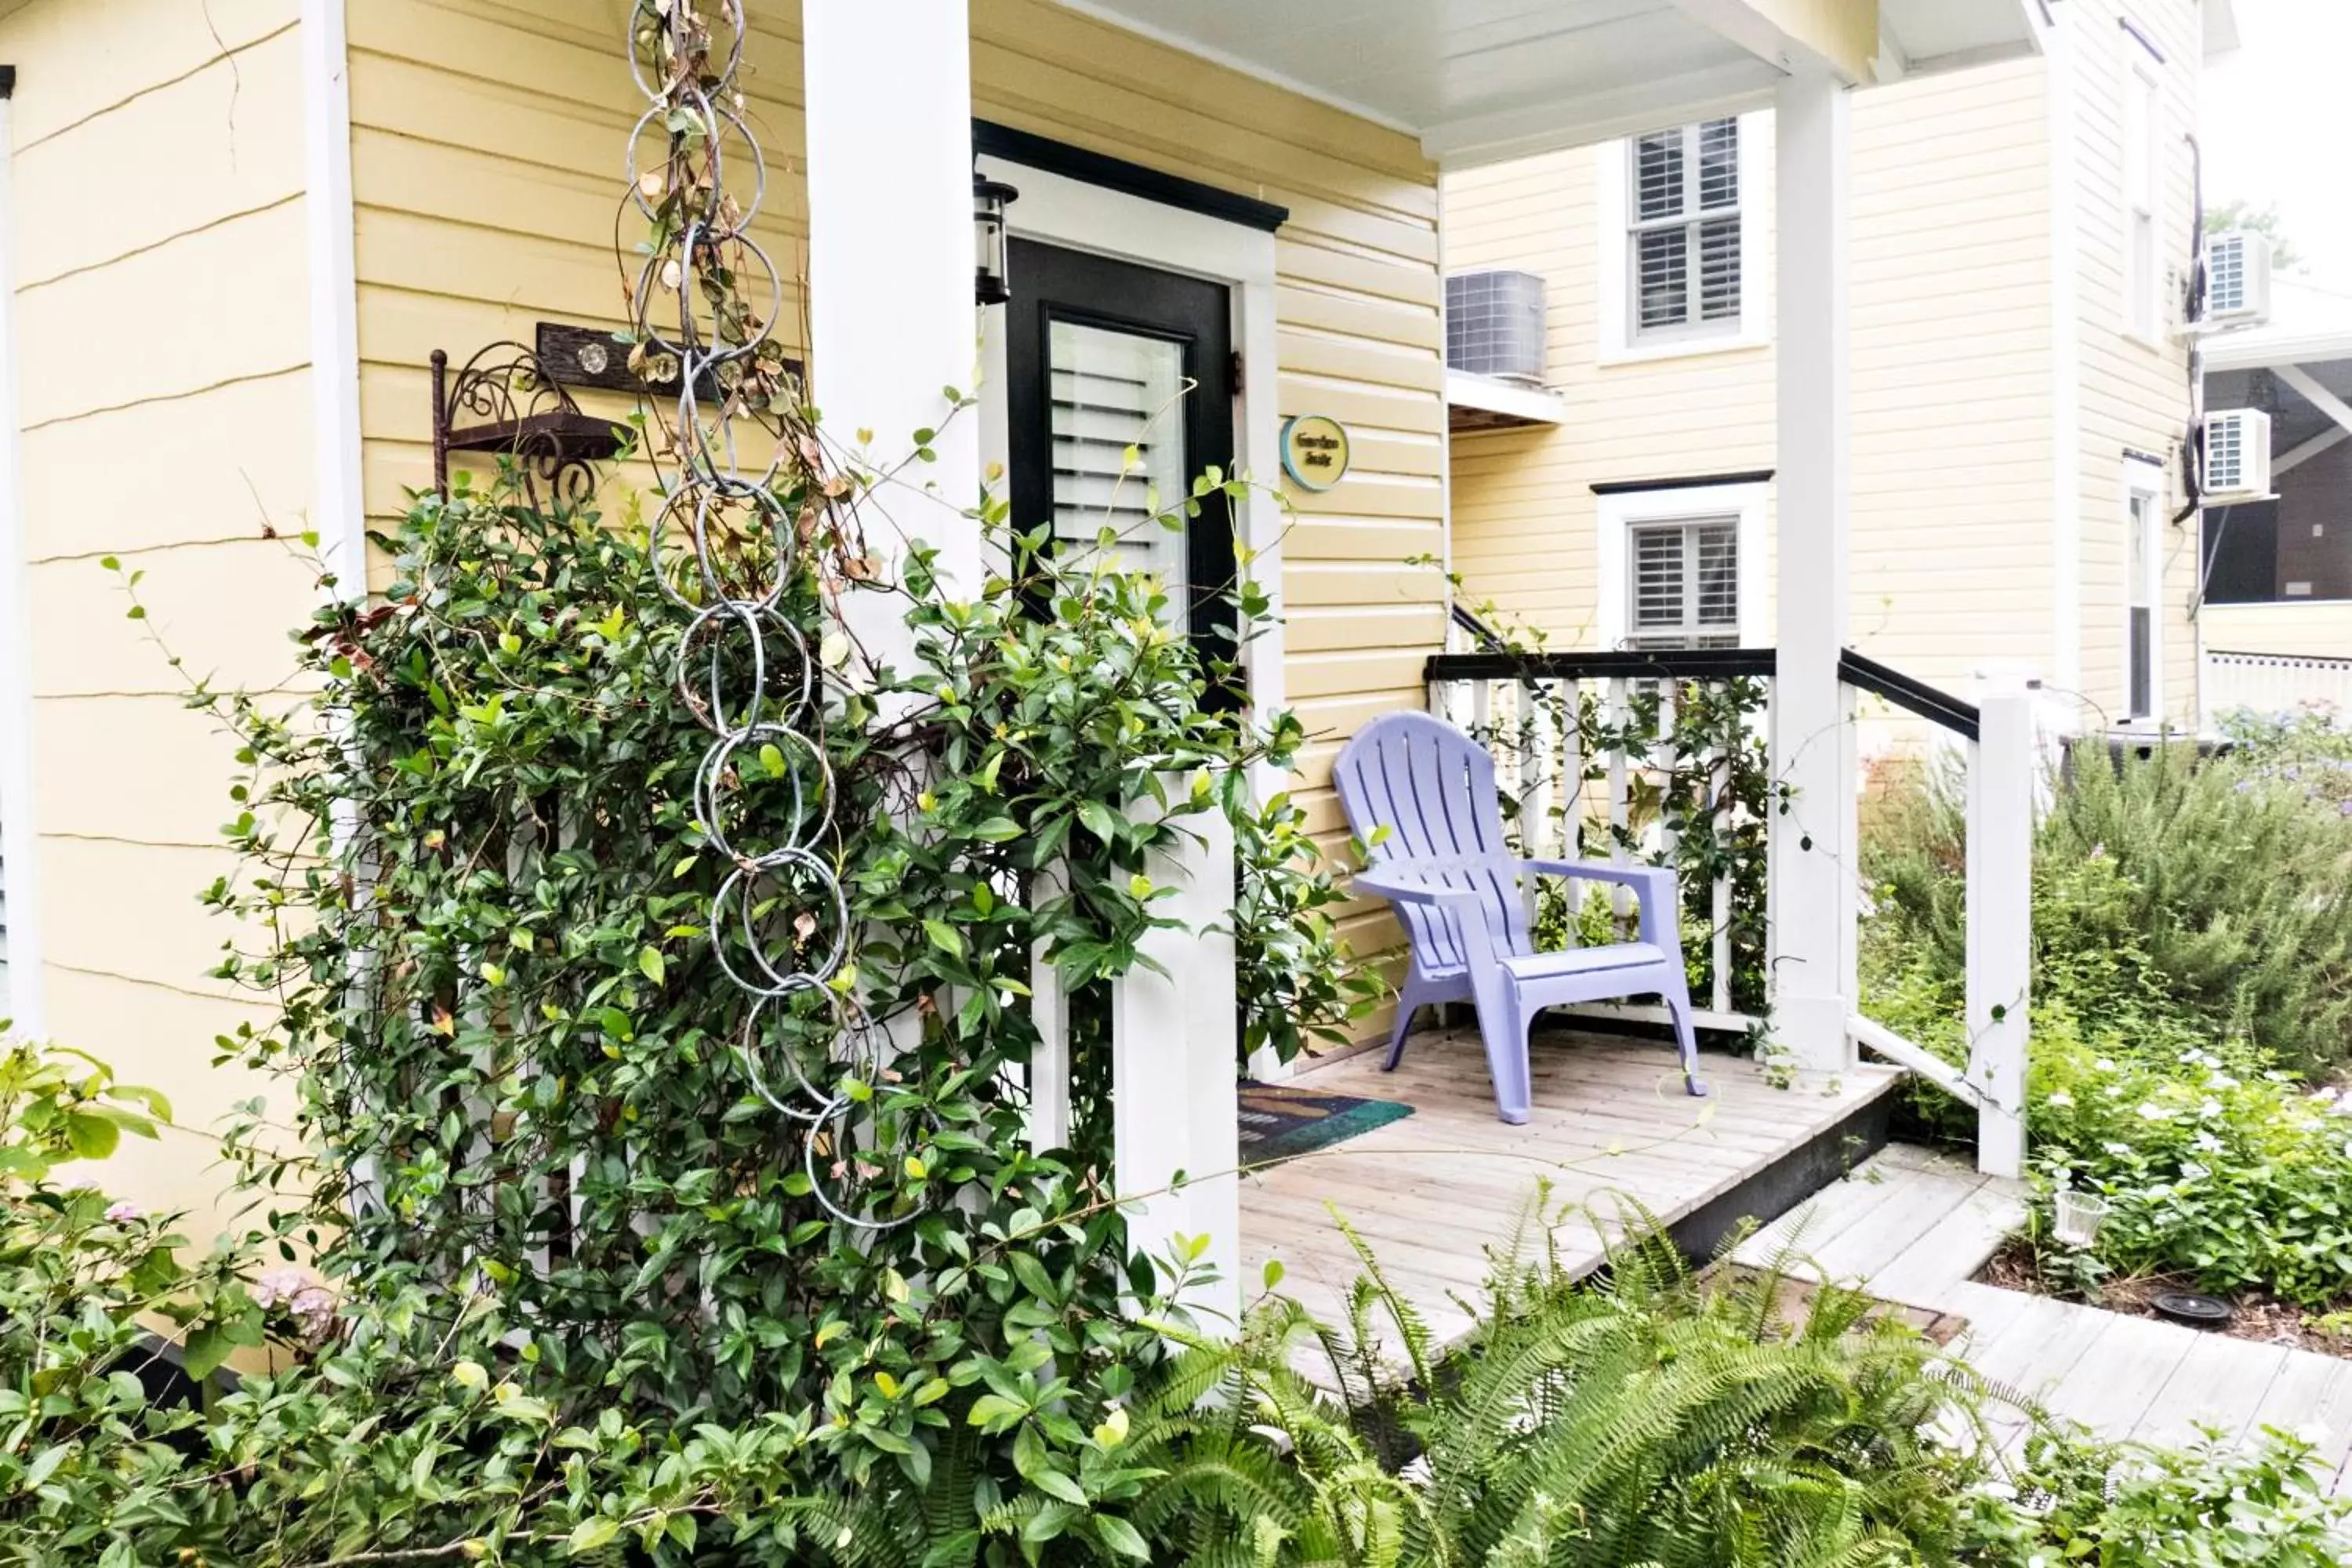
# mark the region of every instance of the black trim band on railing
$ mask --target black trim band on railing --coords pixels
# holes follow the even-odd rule
[[[1843,683],[1874,694],[1896,706],[1973,741],[1979,739],[1980,719],[1979,708],[1847,648],[1840,656],[1839,673]]]
[[[1773,676],[1778,654],[1771,648],[1696,648],[1665,650],[1581,650],[1553,652],[1487,652],[1431,656],[1424,668],[1425,681],[1633,679],[1717,679]]]
[[[1289,219],[1288,208],[1030,132],[976,118],[971,127],[975,155],[1000,158],[1053,174],[1267,232],[1276,231]]]
[[[1597,496],[1651,492],[1769,482],[1774,477],[1775,469],[1763,469],[1709,475],[1692,475],[1639,479],[1591,482],[1589,490]]]

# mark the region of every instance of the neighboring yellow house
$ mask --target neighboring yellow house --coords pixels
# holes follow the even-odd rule
[[[0,849],[7,1007],[26,1029],[97,1052],[173,1096],[184,1124],[203,1129],[254,1086],[210,1066],[215,1041],[255,1013],[253,999],[205,976],[230,932],[195,898],[232,860],[218,843],[233,746],[194,713],[147,632],[220,685],[278,688],[320,584],[279,538],[313,527],[349,586],[368,577],[363,535],[432,481],[429,361],[558,325],[620,325],[614,238],[627,134],[643,107],[623,63],[624,0],[0,0],[0,62],[13,68],[0,158]],[[1563,0],[1470,35],[1411,3],[1345,27],[1307,2],[1071,0],[807,1],[752,0],[746,110],[771,158],[765,237],[791,281],[783,324],[829,413],[845,427],[909,428],[877,386],[971,384],[969,167],[1020,186],[1009,228],[1043,279],[1073,253],[1209,287],[1237,359],[1182,365],[1192,382],[1229,377],[1233,457],[1270,479],[1284,417],[1328,414],[1350,427],[1354,466],[1332,490],[1289,489],[1295,517],[1253,508],[1243,527],[1277,572],[1287,625],[1250,672],[1255,698],[1296,706],[1315,737],[1300,787],[1327,840],[1341,831],[1327,777],[1337,746],[1373,714],[1422,701],[1422,662],[1444,643],[1447,486],[1439,172],[1801,90],[1824,95],[1868,79],[1882,16],[1962,16],[1996,54],[2033,47],[2014,0],[1627,0],[1603,26]],[[185,1201],[211,1185],[200,1134],[124,1152],[122,1187],[148,1201]],[[1021,460],[1028,433],[993,394],[979,429],[939,469],[975,490],[983,447]],[[1478,575],[1493,485],[1475,477],[1454,552]],[[901,355],[850,329],[880,332],[944,306],[951,328]],[[142,573],[150,620],[132,624],[104,556]],[[1016,265],[1013,306],[991,312],[987,356],[1017,383],[1002,321],[1024,298]],[[871,127],[829,168],[809,125]],[[1360,947],[1382,948],[1394,929],[1369,907],[1348,922]],[[1109,346],[1141,360],[1170,335],[1146,323]],[[1961,110],[1948,82],[1916,93],[1920,119]],[[928,291],[900,310],[865,293],[913,278]],[[824,20],[826,101],[802,84]],[[1441,68],[1482,48],[1490,67],[1474,88]],[[1469,253],[1496,254],[1491,223],[1462,220]],[[1562,375],[1588,355],[1562,334]],[[1571,611],[1568,580],[1538,608]],[[1055,287],[1100,288],[1082,266]],[[878,49],[858,28],[897,29]]]
[[[2038,55],[1922,76],[1853,96],[1851,201],[1851,647],[1966,698],[1991,672],[2042,679],[2053,721],[2085,729],[2197,718],[2197,531],[2182,477],[2192,405],[2182,300],[2196,258],[2196,138],[2200,62],[2235,41],[2228,0],[2074,0],[2031,11],[2043,41]],[[1771,642],[1776,391],[1774,119],[1753,111],[1446,176],[1446,270],[1534,274],[1548,294],[1541,369],[1514,387],[1456,373],[1452,559],[1467,594],[1570,648]]]

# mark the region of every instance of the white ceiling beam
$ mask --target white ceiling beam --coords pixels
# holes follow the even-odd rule
[[[1461,119],[1433,126],[1422,136],[1423,153],[1442,164],[1454,168],[1500,162],[1629,135],[1662,125],[1719,117],[1769,106],[1780,74],[1747,58],[1724,62],[1675,77],[1633,82],[1609,91],[1583,93],[1540,105]]]
[[[2273,366],[2273,375],[2292,387],[2344,431],[2352,432],[2352,405],[2348,405],[2301,366],[2294,364]]]
[[[2300,444],[2286,453],[2274,458],[2271,468],[2273,477],[2283,474],[2352,437],[2352,431],[2338,427],[2329,429]]]
[[[1795,69],[1801,58],[1811,54],[1744,0],[1669,0],[1675,11],[1782,74]]]

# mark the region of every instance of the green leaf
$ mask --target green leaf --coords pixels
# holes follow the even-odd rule
[[[1117,844],[1120,838],[1121,819],[1108,806],[1099,800],[1088,799],[1078,803],[1077,814],[1082,823],[1106,844]]]
[[[966,949],[961,936],[946,921],[935,918],[927,918],[922,924],[931,946],[952,957],[962,958]]]
[[[597,1551],[610,1544],[619,1536],[621,1527],[618,1521],[601,1516],[582,1521],[566,1540],[566,1550],[570,1554],[579,1555]]]
[[[201,1382],[222,1365],[235,1347],[235,1340],[226,1325],[209,1323],[190,1329],[185,1338],[183,1357],[184,1371],[190,1379]]]
[[[84,1159],[103,1159],[112,1154],[120,1144],[121,1129],[114,1121],[102,1115],[86,1111],[73,1111],[66,1118],[66,1132],[68,1144],[75,1155]]]
[[[1148,1562],[1151,1553],[1143,1537],[1129,1521],[1113,1515],[1097,1514],[1094,1519],[1095,1525],[1105,1544],[1116,1553],[1142,1562]]]
[[[666,973],[666,963],[662,954],[656,947],[647,946],[641,948],[637,959],[637,968],[653,984],[657,986],[664,984]]]

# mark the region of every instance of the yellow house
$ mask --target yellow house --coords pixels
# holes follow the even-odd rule
[[[433,481],[433,362],[560,326],[610,331],[623,317],[614,244],[629,130],[643,109],[622,51],[628,0],[1,0],[0,62],[11,66],[0,178],[0,816],[7,1005],[21,1028],[105,1054],[202,1129],[252,1087],[210,1067],[214,1039],[249,1015],[253,999],[205,977],[226,936],[194,896],[230,864],[218,841],[230,743],[193,713],[149,633],[216,682],[267,691],[291,668],[286,639],[321,589],[282,538],[313,528],[347,587],[367,579],[365,531]],[[984,415],[940,440],[940,493],[974,495],[990,455],[1010,458],[1018,508],[1058,499],[1050,461],[1025,496],[1023,466],[1052,433],[1019,388],[1058,369],[1056,340],[1026,333],[1046,306],[1093,323],[1087,344],[1142,374],[1181,371],[1204,416],[1174,462],[1220,453],[1270,479],[1286,418],[1327,415],[1352,437],[1346,478],[1241,520],[1279,589],[1287,624],[1249,670],[1254,701],[1296,706],[1317,740],[1299,784],[1327,837],[1341,830],[1326,776],[1338,744],[1373,714],[1422,702],[1423,661],[1445,641],[1449,500],[1441,216],[1462,227],[1457,260],[1509,250],[1440,174],[1541,153],[1559,192],[1589,202],[1592,155],[1555,149],[1775,103],[1803,124],[1799,167],[1843,179],[1848,94],[1894,73],[1889,38],[1957,26],[1973,58],[2029,55],[2037,45],[2019,0],[1538,0],[1475,21],[1405,0],[1331,11],[1305,0],[751,0],[744,110],[770,155],[764,238],[787,281],[782,320],[835,428],[900,432],[935,422],[940,385],[972,385],[974,326],[982,326]],[[1840,552],[1844,422],[1806,415],[1781,428],[1781,560],[1808,569]],[[1801,388],[1843,379],[1832,345],[1876,319],[1814,286],[1781,290],[1779,337],[1822,346],[1791,368]],[[976,174],[1013,184],[1011,303],[974,314],[971,184]],[[1496,458],[1521,437],[1461,439],[1454,558],[1491,581]],[[205,1142],[184,1131],[121,1156],[133,1196],[182,1201],[205,1186]],[[2000,121],[1954,79],[1897,90],[1915,141]],[[1936,505],[1957,517],[1977,487],[2009,487],[2023,416],[1937,477]],[[1772,464],[1770,411],[1711,395],[1724,420],[1707,463]],[[1790,691],[1834,701],[1834,641],[1783,647]],[[1899,180],[1900,145],[1873,147],[1856,128],[1856,210]],[[2010,118],[2039,124],[2033,65],[2004,68]],[[2037,320],[2055,310],[2022,249],[2003,272]],[[1817,478],[1821,527],[1792,531],[1790,474]],[[2084,577],[2113,577],[2121,542],[2084,531]],[[105,556],[143,574],[146,621],[131,622]],[[1806,216],[1804,244],[1832,255],[1843,218],[1832,207]],[[2024,179],[2009,230],[2029,229],[2056,197]],[[965,550],[957,508],[940,505],[913,531]],[[2186,4],[2164,11],[2158,45],[2189,60]],[[1848,1051],[1840,1001],[1825,998],[1819,1051]],[[1388,917],[1367,907],[1349,925],[1360,947],[1385,945]],[[1572,613],[1567,579],[1526,607]],[[2082,490],[2115,501],[2112,460]],[[2162,78],[2186,115],[2185,64]],[[1585,354],[1561,333],[1562,375]]]
[[[1965,37],[1883,38],[1882,67],[1908,63],[1908,78],[1853,97],[1852,138],[1850,642],[1860,652],[1957,693],[1998,672],[2042,680],[2050,720],[2077,731],[2198,720],[2198,525],[2185,478],[2193,416],[2184,300],[2200,262],[2196,142],[2200,63],[2235,42],[2230,0],[2075,0],[2029,9],[2041,43],[2032,54],[1988,63]],[[1786,478],[1775,476],[1779,363],[1790,347],[1773,320],[1774,271],[1792,265],[1775,189],[1773,116],[1727,111],[1686,126],[1642,126],[1630,137],[1445,175],[1445,265],[1472,312],[1493,276],[1532,275],[1544,292],[1543,334],[1507,384],[1456,372],[1452,557],[1468,594],[1569,647],[1654,647],[1771,642],[1775,515],[1786,513]],[[1492,369],[1492,342],[1461,341],[1475,369]]]

